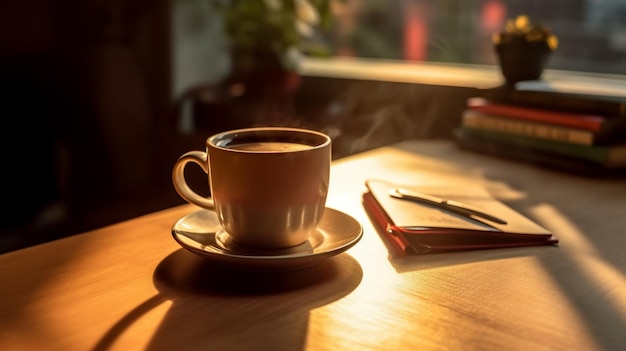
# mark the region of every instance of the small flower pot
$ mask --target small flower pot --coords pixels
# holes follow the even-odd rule
[[[512,42],[497,44],[495,46],[495,50],[497,54],[499,65],[507,84],[511,85],[520,81],[541,79],[540,78],[552,51],[546,42]]]

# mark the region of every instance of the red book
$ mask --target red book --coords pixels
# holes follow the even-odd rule
[[[499,116],[553,124],[572,127],[589,130],[598,133],[602,133],[613,130],[623,130],[626,124],[624,120],[619,118],[609,118],[601,115],[581,114],[570,112],[566,112],[499,103],[479,97],[474,97],[467,100],[467,108],[473,110]]]
[[[366,181],[367,191],[363,196],[363,204],[382,237],[401,255],[408,255],[452,251],[501,248],[526,246],[551,245],[558,243],[551,232],[500,202],[483,189],[472,187],[414,187],[400,186],[381,181]],[[469,205],[506,220],[506,224],[482,221],[478,218],[461,216],[437,206],[391,197],[388,192],[398,187],[422,192],[452,200],[461,201]]]

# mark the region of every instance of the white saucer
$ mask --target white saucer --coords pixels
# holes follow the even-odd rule
[[[215,212],[207,210],[199,210],[191,213],[179,219],[172,227],[172,234],[175,240],[184,248],[190,251],[234,268],[255,271],[287,271],[305,268],[318,263],[327,258],[343,252],[355,245],[362,238],[363,230],[361,224],[349,215],[330,208],[326,208],[322,219],[315,233],[304,243],[290,248],[274,250],[256,249],[241,246],[234,242],[222,228],[219,223]]]

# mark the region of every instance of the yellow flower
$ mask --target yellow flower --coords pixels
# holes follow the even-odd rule
[[[550,35],[547,39],[548,46],[549,46],[551,50],[555,50],[558,46],[559,42],[557,37],[554,35]]]
[[[492,41],[496,44],[501,44],[515,42],[522,40],[526,42],[546,42],[551,50],[555,50],[558,46],[558,38],[547,29],[541,25],[532,23],[527,15],[521,15],[515,18],[507,20],[503,32],[494,34],[492,37]]]

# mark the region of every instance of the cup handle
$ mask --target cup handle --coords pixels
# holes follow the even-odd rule
[[[174,187],[178,194],[189,203],[194,204],[203,208],[211,210],[215,208],[213,199],[210,197],[205,197],[201,196],[191,189],[188,185],[185,178],[184,171],[188,163],[192,162],[200,166],[204,172],[208,175],[209,169],[208,171],[207,153],[199,151],[189,151],[181,156],[175,163],[172,173],[172,179]]]

